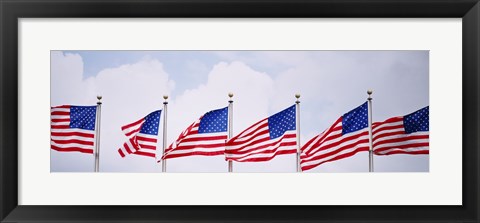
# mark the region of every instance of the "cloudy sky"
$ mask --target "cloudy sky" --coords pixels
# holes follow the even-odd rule
[[[100,172],[161,172],[161,167],[153,158],[133,155],[121,158],[117,151],[126,139],[119,127],[137,120],[151,112],[163,108],[163,95],[169,95],[167,145],[171,144],[186,127],[207,111],[228,106],[228,92],[234,92],[233,136],[254,123],[294,104],[296,92],[301,94],[301,142],[304,143],[327,128],[342,115],[366,101],[368,89],[373,89],[373,121],[382,121],[386,118],[408,114],[429,105],[429,51],[51,51],[51,106],[64,105],[96,105],[96,95],[102,95]],[[393,155],[374,157],[375,172],[429,172],[429,155]],[[223,156],[193,156],[167,160],[167,172],[227,172],[227,163]],[[78,153],[61,153],[51,149],[51,172],[92,172],[94,165],[93,155]],[[233,163],[234,172],[296,172],[295,155],[281,155],[268,162],[256,163]],[[307,172],[368,172],[368,153],[363,152],[342,160],[326,163]],[[157,156],[161,156],[162,132],[159,132]]]

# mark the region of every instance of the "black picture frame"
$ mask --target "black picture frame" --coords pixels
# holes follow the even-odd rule
[[[0,64],[1,69],[0,82],[1,86],[0,93],[0,218],[1,222],[191,222],[334,222],[479,222],[479,168],[479,102],[480,6],[477,0],[294,0],[144,0],[140,1],[130,0],[111,1],[107,0],[0,0],[0,31],[1,41]],[[92,18],[176,17],[199,17],[224,18],[228,17],[271,18],[317,17],[380,18],[462,18],[463,69],[462,80],[462,113],[463,135],[462,140],[463,152],[462,193],[463,205],[459,206],[289,206],[282,205],[274,206],[41,206],[32,206],[18,205],[18,122],[18,18],[75,18],[77,17]]]

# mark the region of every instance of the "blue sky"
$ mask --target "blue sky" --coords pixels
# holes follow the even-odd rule
[[[160,172],[161,168],[151,158],[132,156],[121,159],[115,151],[124,141],[119,127],[138,119],[154,110],[162,109],[163,94],[169,94],[169,125],[167,145],[171,143],[183,129],[205,112],[227,106],[228,92],[234,92],[234,135],[250,125],[293,104],[295,93],[301,93],[301,141],[305,142],[331,125],[338,117],[366,101],[368,89],[373,89],[373,121],[381,121],[390,117],[404,115],[429,105],[429,51],[64,51],[51,51],[52,74],[51,105],[70,104],[95,104],[97,94],[103,95],[101,149],[101,170],[108,172]],[[174,172],[226,172],[224,157],[204,157],[196,156],[167,160],[167,170]],[[375,157],[376,171],[429,171],[429,156],[395,155],[386,157]],[[51,171],[92,171],[92,157],[83,154],[51,152]],[[285,155],[264,163],[234,163],[234,170],[241,172],[293,172],[295,168],[294,156]],[[368,153],[359,153],[353,157],[325,164],[309,172],[368,172]]]

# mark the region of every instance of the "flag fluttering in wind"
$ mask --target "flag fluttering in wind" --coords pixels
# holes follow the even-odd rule
[[[229,160],[240,162],[254,162],[267,161],[273,159],[276,155],[287,154],[294,154],[297,152],[296,133],[296,109],[294,105],[280,112],[262,120],[256,123],[228,141],[225,152],[226,160],[231,161]]]
[[[404,154],[429,154],[429,105],[408,115],[390,118],[382,122],[376,122],[372,124],[373,148],[374,154],[379,155]]]
[[[153,112],[141,119],[132,123],[126,125],[121,128],[124,133],[128,138],[128,141],[124,143],[122,147],[118,149],[119,155],[123,158],[128,154],[140,155],[155,158],[156,156],[157,139],[160,119],[161,109]]]
[[[196,121],[189,126],[183,131],[175,142],[174,142],[166,149],[162,159],[167,159],[174,158],[197,155],[208,156],[223,155],[225,148],[225,142],[227,138],[228,112],[228,107],[210,111],[206,113]]]
[[[366,101],[365,103],[345,114],[336,120],[334,124],[322,133],[308,141],[301,149],[302,152],[300,161],[302,172],[316,167],[324,163],[349,157],[361,151],[369,151],[368,111],[368,106]]]
[[[82,106],[62,105],[62,106],[51,107],[51,149],[62,152],[77,152],[93,154],[94,150],[95,136],[96,106]]]

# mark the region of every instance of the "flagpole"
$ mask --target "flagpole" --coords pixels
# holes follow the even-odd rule
[[[100,144],[100,123],[101,113],[101,109],[102,101],[101,103],[102,96],[98,95],[97,97],[98,101],[97,103],[96,120],[96,126],[95,131],[96,129],[95,138],[96,136],[95,148],[95,152],[94,156],[95,160],[95,172],[99,172],[99,162]]]
[[[165,95],[163,96],[164,100],[163,104],[164,104],[163,112],[164,116],[163,127],[163,141],[162,158],[165,154],[165,152],[167,144],[167,107],[168,103],[167,98],[168,100],[168,95]],[[163,159],[162,162],[162,172],[166,172],[166,159]]]
[[[228,139],[232,138],[233,132],[232,133],[233,125],[232,121],[233,119],[233,101],[232,96],[233,98],[233,93],[229,92],[231,93],[228,93],[229,98],[230,98],[228,102],[229,102],[228,109]],[[233,163],[230,159],[228,162],[228,172],[233,172]]]
[[[296,158],[296,171],[299,172],[303,172],[301,171],[300,162],[300,156],[301,150],[300,152],[301,147],[300,142],[300,104],[299,97],[300,99],[300,94],[296,93],[298,94],[295,94],[296,100],[296,113],[296,136],[297,149]]]
[[[373,155],[373,149],[372,130],[372,99],[371,94],[374,92],[371,90],[367,90],[368,98],[368,118],[369,136],[369,172],[374,172]]]

